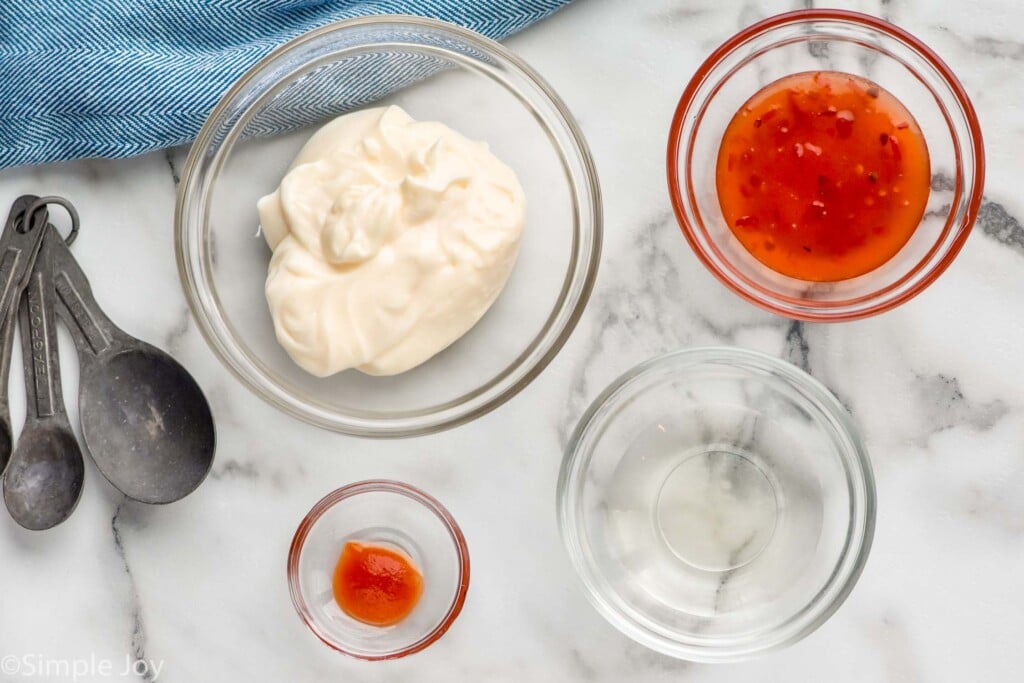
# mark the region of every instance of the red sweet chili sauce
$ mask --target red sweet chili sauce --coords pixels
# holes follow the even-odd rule
[[[908,241],[924,214],[930,190],[930,163],[924,135],[908,110],[891,94],[866,79],[844,73],[823,71],[793,74],[762,88],[734,115],[723,137],[717,160],[717,192],[724,217],[736,237],[752,255],[774,271],[808,281],[834,281],[857,277],[889,261]]]
[[[398,623],[408,616],[420,599],[423,589],[423,578],[421,573],[406,555],[386,547],[350,541],[345,545],[335,570],[333,581],[333,591],[336,602],[343,611],[354,619],[375,626],[388,626]]]

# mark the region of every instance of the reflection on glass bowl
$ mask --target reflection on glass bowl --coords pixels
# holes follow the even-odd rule
[[[790,644],[812,632],[836,610],[850,592],[866,561],[874,529],[875,497],[871,467],[857,430],[844,408],[821,384],[794,366],[759,353],[732,348],[707,348],[673,353],[641,364],[614,382],[586,411],[569,443],[558,483],[558,512],[563,539],[590,601],[618,629],[646,647],[686,660],[716,662],[748,658]]]
[[[434,498],[410,485],[390,480],[368,480],[345,486],[327,495],[313,507],[298,527],[288,556],[288,579],[291,599],[302,620],[323,643],[344,654],[366,660],[396,659],[420,651],[437,641],[450,627],[461,611],[469,587],[470,563],[467,545],[460,528],[448,511]],[[383,627],[360,622],[343,612],[335,600],[333,590],[333,572],[348,541],[387,547],[406,555],[423,576],[423,592],[410,614],[394,625]]]
[[[984,181],[984,151],[978,118],[965,90],[947,65],[921,41],[886,21],[854,12],[811,9],[781,14],[748,27],[725,42],[699,68],[681,97],[670,129],[667,160],[669,190],[677,219],[695,254],[720,281],[748,301],[788,318],[827,322],[857,319],[893,309],[922,291],[950,265],[967,239],[980,206]],[[913,115],[925,136],[931,163],[931,192],[923,220],[905,245],[891,260],[864,275],[836,282],[808,282],[780,274],[759,262],[742,246],[723,219],[715,183],[715,163],[726,126],[747,99],[764,86],[790,74],[821,70],[840,71],[869,79],[900,99]]]
[[[243,76],[214,109],[195,142],[181,181],[175,226],[179,268],[186,295],[202,333],[221,360],[247,386],[276,407],[318,426],[360,436],[406,436],[433,432],[467,422],[502,404],[532,381],[555,356],[572,331],[590,295],[599,261],[602,231],[599,188],[591,157],[578,127],[557,95],[532,69],[502,46],[467,30],[435,20],[389,16],[349,20],[314,30],[275,50]],[[323,122],[381,94],[381,87],[406,86],[373,103],[399,105],[419,120],[440,120],[469,138],[487,141],[494,153],[516,171],[525,189],[528,209],[518,260],[505,290],[481,321],[461,339],[420,367],[394,377],[370,377],[351,370],[322,380],[303,372],[277,343],[263,291],[270,251],[258,233],[257,200],[277,186],[296,153],[313,131],[307,128],[268,138],[267,133]]]

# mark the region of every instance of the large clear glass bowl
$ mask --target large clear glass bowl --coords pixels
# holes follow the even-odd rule
[[[558,96],[528,65],[499,44],[460,27],[429,19],[389,16],[349,20],[314,30],[270,53],[239,80],[210,114],[192,149],[181,181],[175,228],[179,268],[186,296],[202,333],[221,360],[245,384],[276,407],[324,428],[362,436],[406,436],[433,432],[471,420],[503,403],[533,380],[561,349],[583,311],[596,275],[602,235],[599,188],[593,163],[580,131]],[[263,287],[271,253],[258,231],[257,199],[275,188],[314,127],[337,115],[372,103],[401,105],[416,119],[441,121],[471,138],[482,140],[518,173],[527,197],[528,213],[518,261],[504,291],[484,318],[464,337],[420,367],[395,377],[371,377],[352,370],[324,379],[312,377],[295,365],[276,341]]]
[[[700,260],[723,283],[745,299],[775,313],[795,319],[826,322],[857,319],[890,310],[921,292],[952,263],[968,236],[979,211],[984,181],[984,151],[978,118],[966,92],[949,67],[925,44],[899,27],[875,17],[849,11],[812,9],[777,15],[744,29],[715,50],[697,71],[680,98],[670,130],[667,163],[669,189],[675,213],[689,243]],[[740,244],[723,218],[717,195],[714,170],[719,146],[728,123],[745,102],[762,87],[790,74],[823,70],[840,71],[868,78],[896,96],[914,116],[926,139],[931,163],[931,192],[924,218],[904,248],[885,264],[861,276],[836,282],[807,282],[777,273],[759,262]]]
[[[856,428],[842,405],[824,386],[791,364],[751,351],[729,348],[703,348],[669,354],[642,364],[620,377],[597,398],[582,418],[569,443],[558,482],[558,512],[563,539],[590,601],[609,622],[639,643],[665,654],[693,661],[717,662],[744,659],[794,643],[822,624],[846,598],[861,573],[872,542],[875,514],[875,493],[871,467]]]

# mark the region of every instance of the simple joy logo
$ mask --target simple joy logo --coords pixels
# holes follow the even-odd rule
[[[144,659],[136,659],[126,655],[123,661],[98,657],[94,655],[76,658],[54,658],[36,654],[7,655],[0,658],[0,674],[6,677],[31,679],[37,678],[49,681],[93,681],[102,679],[137,678],[152,681],[158,681],[165,665],[164,660]]]

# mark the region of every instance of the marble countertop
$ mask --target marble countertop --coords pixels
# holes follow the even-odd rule
[[[575,334],[548,370],[509,404],[469,425],[429,437],[387,443],[332,435],[282,415],[247,391],[220,366],[194,326],[178,283],[171,229],[176,186],[187,150],[179,149],[125,161],[88,161],[0,172],[0,204],[24,192],[64,194],[77,202],[86,225],[76,251],[103,306],[132,333],[173,351],[209,393],[219,428],[219,451],[211,478],[196,494],[176,505],[155,509],[124,501],[88,463],[86,492],[73,519],[50,533],[28,533],[0,514],[0,665],[17,657],[22,670],[2,668],[0,680],[72,681],[72,675],[29,675],[26,663],[109,661],[111,674],[91,673],[77,680],[119,680],[127,661],[143,660],[128,677],[177,683],[212,681],[594,681],[612,683],[782,681],[1016,681],[1024,667],[1024,466],[1024,227],[1024,197],[1016,183],[1024,139],[1018,94],[1024,90],[1024,6],[1016,0],[928,3],[921,0],[865,0],[841,5],[884,16],[923,38],[958,72],[979,111],[988,144],[988,183],[979,223],[958,260],[933,287],[896,311],[861,322],[828,326],[794,323],[753,308],[717,284],[687,248],[669,208],[662,160],[667,128],[679,92],[703,56],[742,25],[807,2],[694,0],[582,0],[507,43],[550,80],[575,113],[591,145],[603,183],[607,232],[600,275],[591,303]],[[864,431],[877,477],[879,507],[874,548],[861,580],[841,610],[815,634],[786,651],[738,665],[693,665],[648,652],[605,623],[586,601],[559,541],[554,512],[554,484],[567,431],[604,385],[635,363],[668,350],[704,344],[735,344],[787,358],[825,382],[848,405]],[[315,501],[338,485],[369,477],[403,478],[442,499],[462,525],[473,556],[473,581],[463,614],[435,646],[405,660],[367,665],[324,648],[295,617],[284,578],[285,557],[296,524]],[[73,388],[78,378],[69,343],[65,345],[65,383]],[[25,413],[17,382],[12,390],[16,426]]]

